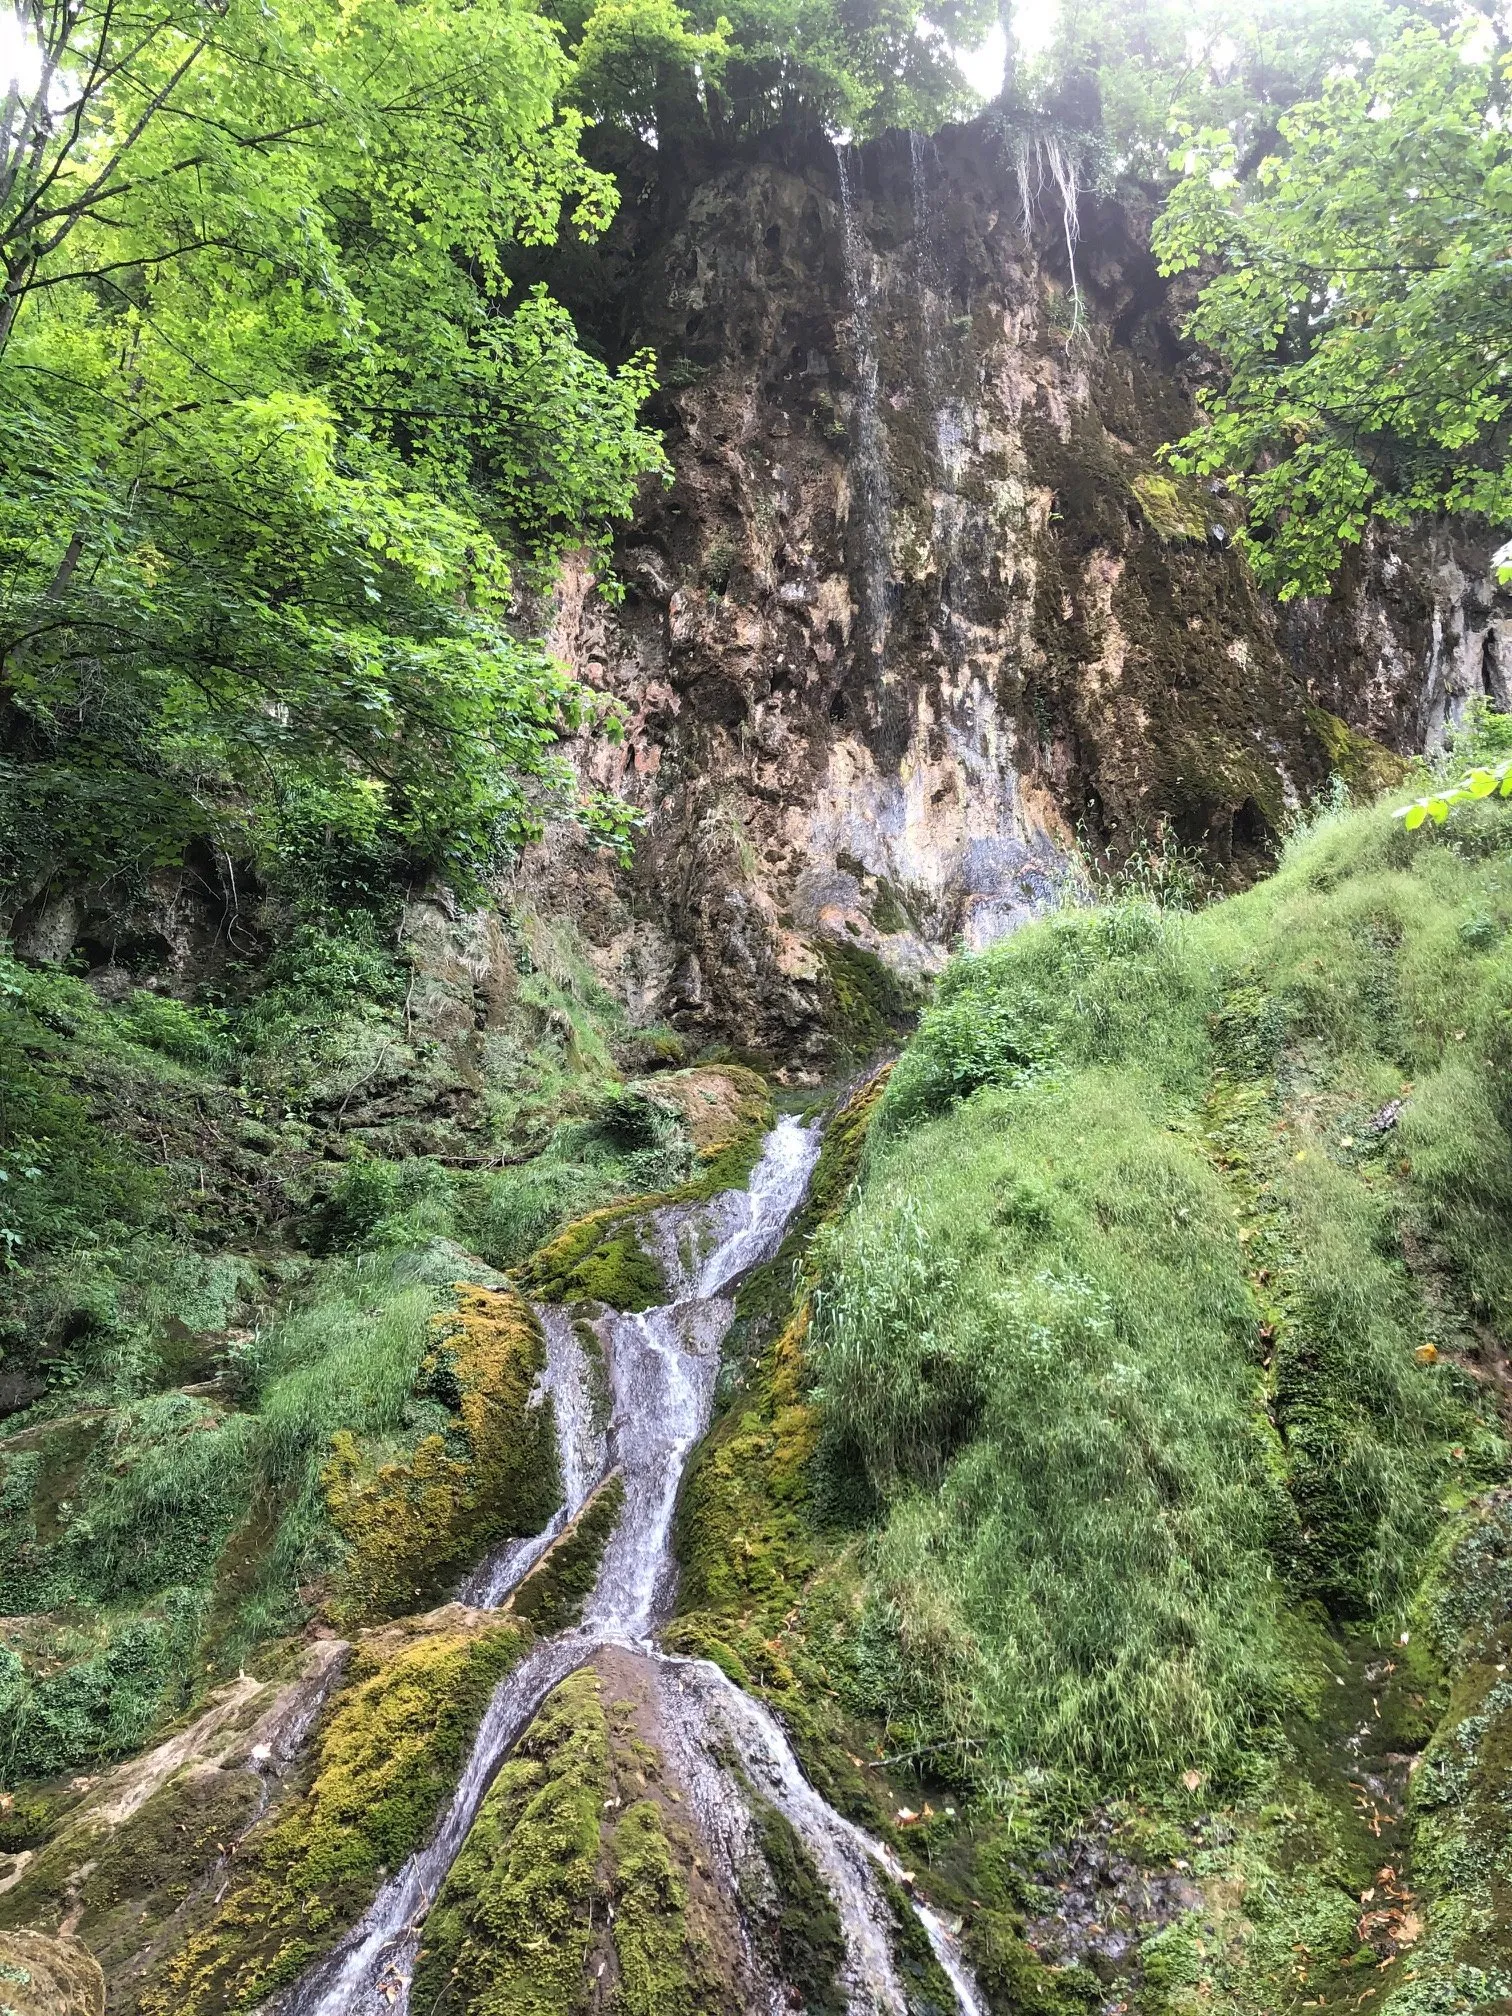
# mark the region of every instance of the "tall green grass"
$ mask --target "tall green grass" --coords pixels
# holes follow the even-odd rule
[[[875,1585],[895,1621],[905,1665],[940,1679],[937,1732],[973,1740],[1005,1769],[1035,1764],[1114,1777],[1229,1759],[1286,1688],[1267,1542],[1286,1515],[1252,1347],[1256,1323],[1224,1190],[1196,1147],[1162,1127],[1157,1097],[1133,1078],[1100,1071],[1011,1093],[983,1091],[955,1115],[920,1125],[877,1161],[862,1198],[831,1244],[816,1330],[831,1462],[859,1454],[891,1507],[871,1562]]]
[[[868,1544],[876,1631],[892,1645],[891,1711],[914,1720],[919,1740],[958,1748],[989,1772],[1048,1771],[1077,1786],[1150,1783],[1189,1769],[1239,1772],[1306,1677],[1292,1669],[1285,1606],[1310,1601],[1383,1632],[1400,1625],[1447,1507],[1505,1471],[1506,1453],[1474,1374],[1476,1323],[1508,1331],[1512,1297],[1512,813],[1488,807],[1434,837],[1406,836],[1385,811],[1330,815],[1296,838],[1271,881],[1191,915],[1132,900],[1052,917],[950,968],[888,1087],[854,1204],[825,1247],[813,1355],[830,1473],[864,1477],[881,1511]]]

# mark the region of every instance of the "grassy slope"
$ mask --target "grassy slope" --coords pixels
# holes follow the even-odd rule
[[[683,1514],[687,1613],[676,1630],[785,1703],[820,1772],[845,1780],[846,1727],[934,1772],[932,1817],[907,1835],[942,1895],[959,1903],[997,2008],[1055,2010],[1097,2001],[1084,1970],[1044,1971],[1018,1934],[1038,1907],[1017,1870],[1025,1854],[1088,1812],[1133,1862],[1205,1880],[1201,1915],[1172,1920],[1119,1990],[1146,2012],[1385,2006],[1400,2014],[1497,2006],[1512,1991],[1511,1836],[1502,1799],[1512,1747],[1507,1547],[1501,1403],[1512,1294],[1512,815],[1493,807],[1432,836],[1406,836],[1384,811],[1335,816],[1295,843],[1272,881],[1193,916],[1131,902],[1051,919],[952,969],[883,1097],[851,1206],[821,1238],[812,1308],[760,1356],[691,1480]],[[1412,1782],[1410,1874],[1390,1803],[1357,1791],[1370,1758],[1416,1752],[1438,1726]],[[1052,1958],[1081,1950],[1028,1926]]]

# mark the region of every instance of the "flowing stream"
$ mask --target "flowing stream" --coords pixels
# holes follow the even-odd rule
[[[544,1535],[508,1545],[479,1569],[463,1590],[465,1599],[486,1608],[501,1604],[613,1466],[624,1480],[624,1506],[579,1625],[534,1645],[494,1692],[449,1805],[428,1843],[388,1879],[366,1914],[341,1943],[273,2006],[286,2016],[403,2016],[424,1918],[459,1853],[493,1776],[552,1688],[604,1646],[620,1646],[654,1660],[662,1723],[712,1847],[735,1879],[749,1850],[750,1825],[739,1777],[781,1810],[803,1840],[834,1897],[847,1945],[844,1983],[853,2016],[907,2016],[892,1957],[889,1908],[876,1883],[875,1867],[901,1874],[891,1853],[832,1810],[807,1783],[778,1720],[707,1662],[669,1657],[654,1651],[653,1634],[668,1612],[675,1570],[669,1534],[685,1461],[708,1426],[721,1345],[735,1313],[728,1291],[748,1269],[773,1256],[806,1188],[819,1149],[818,1131],[785,1117],[768,1136],[748,1189],[654,1213],[647,1234],[666,1267],[673,1300],[641,1314],[605,1315],[595,1327],[605,1351],[612,1398],[608,1430],[598,1427],[582,1344],[561,1310],[542,1308],[549,1357],[540,1386],[553,1397],[566,1502]],[[965,2016],[981,2016],[982,2007],[948,1928],[921,1906],[918,1912]],[[768,1983],[772,2011],[786,2006],[776,1981]]]

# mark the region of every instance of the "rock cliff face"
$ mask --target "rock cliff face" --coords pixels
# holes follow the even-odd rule
[[[1474,695],[1512,706],[1512,599],[1491,573],[1492,535],[1458,524],[1391,540],[1373,533],[1327,600],[1277,609],[1233,551],[1234,502],[1168,472],[1158,450],[1191,427],[1204,363],[1178,336],[1190,295],[1161,281],[1148,250],[1151,215],[1074,191],[1054,150],[1023,151],[987,117],[929,140],[895,132],[858,150],[787,138],[732,158],[616,162],[626,193],[607,241],[553,256],[543,273],[607,354],[654,345],[664,382],[650,418],[663,429],[675,480],[646,497],[614,556],[621,598],[607,601],[584,564],[568,565],[551,606],[530,616],[582,677],[620,703],[625,739],[580,745],[584,774],[625,793],[645,817],[627,870],[566,829],[529,852],[501,899],[519,914],[574,923],[600,976],[636,1023],[669,1023],[695,1043],[726,1042],[803,1078],[880,1044],[954,946],[982,947],[1054,899],[1077,856],[1198,855],[1222,884],[1261,870],[1288,809],[1342,771],[1350,783],[1384,782],[1379,751],[1433,747]],[[52,962],[81,951],[107,994],[142,976],[180,993],[267,953],[246,875],[206,850],[131,897],[50,885],[4,923],[26,958]],[[492,918],[408,948],[446,996],[464,1049],[514,987],[514,961]]]
[[[1281,615],[1259,595],[1231,546],[1232,504],[1165,471],[1156,451],[1191,424],[1194,366],[1175,333],[1181,315],[1146,251],[1149,219],[1083,196],[1077,230],[1053,153],[1019,153],[985,120],[927,141],[895,133],[861,150],[791,150],[632,181],[612,243],[584,262],[574,307],[609,349],[654,343],[663,363],[659,411],[677,478],[645,504],[617,554],[625,598],[610,608],[580,574],[562,586],[553,641],[582,675],[623,702],[627,740],[588,765],[645,811],[633,868],[623,876],[559,838],[524,869],[539,899],[571,904],[606,979],[639,1014],[805,1066],[877,1024],[955,945],[988,943],[1044,904],[1064,876],[1069,838],[1118,855],[1178,842],[1236,879],[1257,867],[1289,804],[1322,784],[1351,743],[1322,707],[1399,749],[1423,746],[1474,690],[1506,697],[1509,604],[1486,583],[1485,555],[1442,540],[1409,554],[1370,550],[1331,603]],[[552,277],[573,298],[573,270]]]

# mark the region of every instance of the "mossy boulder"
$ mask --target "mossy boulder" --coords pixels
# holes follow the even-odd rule
[[[596,1580],[603,1554],[620,1516],[624,1501],[623,1480],[615,1473],[598,1490],[515,1592],[509,1604],[510,1614],[525,1618],[539,1636],[549,1636],[577,1622]]]
[[[427,1924],[413,1985],[416,2006],[430,2009],[444,1995],[458,2012],[488,2009],[502,2016],[565,2016],[576,2004],[593,1927],[601,1821],[608,1787],[608,1731],[597,1674],[587,1670],[572,1675],[553,1692],[494,1781]]]
[[[455,1430],[427,1434],[403,1457],[374,1467],[350,1430],[337,1433],[323,1480],[332,1521],[347,1548],[327,1607],[342,1626],[417,1609],[446,1590],[468,1565],[505,1539],[540,1532],[562,1501],[552,1404],[531,1398],[545,1359],[544,1337],[528,1305],[513,1291],[457,1284],[455,1312],[437,1317],[435,1342],[416,1382],[448,1404],[455,1417]]]
[[[665,1782],[662,1754],[647,1737],[649,1689],[646,1663],[625,1653],[603,1653],[554,1689],[494,1782],[427,1924],[411,1990],[415,2008],[432,2008],[442,1996],[454,2016],[559,2016],[611,2008],[639,2016],[735,2016],[735,1940],[711,1896],[707,1873],[697,1874],[699,1849],[676,1811],[682,1795]]]
[[[145,1982],[136,2005],[144,2016],[214,2016],[254,2009],[276,1990],[290,1984],[362,1914],[382,1880],[425,1840],[455,1784],[489,1695],[531,1642],[527,1625],[451,1606],[412,1624],[375,1634],[356,1649],[345,1685],[322,1717],[300,1790],[239,1844],[232,1872],[209,1917]]]

